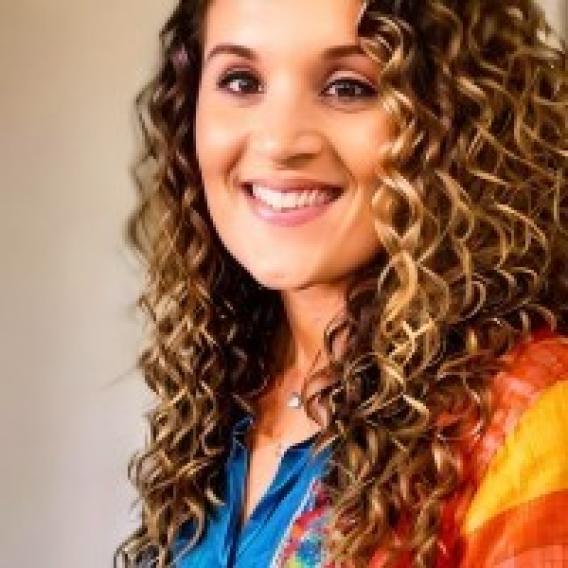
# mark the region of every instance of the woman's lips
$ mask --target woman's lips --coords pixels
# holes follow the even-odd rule
[[[326,203],[279,210],[272,207],[252,194],[250,185],[244,183],[242,190],[253,212],[256,216],[269,223],[275,225],[287,227],[300,225],[308,222],[324,214],[329,207],[336,201],[340,194],[339,190],[335,191],[333,197]]]

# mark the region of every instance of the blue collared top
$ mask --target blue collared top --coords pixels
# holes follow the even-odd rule
[[[249,460],[249,453],[243,439],[254,418],[248,415],[237,422],[233,429],[231,449],[225,467],[225,502],[208,518],[204,535],[195,547],[189,551],[185,550],[192,534],[192,526],[187,522],[180,530],[174,544],[174,567],[179,568],[201,567],[214,568],[267,568],[275,564],[275,560],[291,525],[298,516],[313,509],[315,496],[312,490],[316,481],[321,478],[330,456],[329,448],[313,456],[312,448],[315,436],[291,446],[284,452],[273,480],[242,528],[239,524]]]

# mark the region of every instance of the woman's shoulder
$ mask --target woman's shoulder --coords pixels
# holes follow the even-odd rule
[[[555,405],[561,407],[565,404],[566,390],[568,383],[568,338],[542,329],[517,345],[504,358],[505,368],[494,376],[490,386],[491,394],[491,412],[487,428],[475,447],[475,463],[478,479],[483,475],[490,464],[495,467],[494,456],[498,450],[504,453],[504,446],[519,441],[519,430],[522,424],[529,422],[532,426],[537,416],[549,424],[551,419],[564,417],[552,413],[548,406]],[[559,429],[558,434],[563,434]]]
[[[464,559],[460,566],[492,566],[514,558],[521,566],[538,565],[550,554],[566,554],[562,558],[568,565],[568,521],[562,513],[568,505],[568,339],[545,331],[520,344],[506,356],[507,367],[496,376],[493,386],[494,410],[486,432],[477,445],[475,454],[477,478],[475,492],[469,505],[461,528],[466,544]]]

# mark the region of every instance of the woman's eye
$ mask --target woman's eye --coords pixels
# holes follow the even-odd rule
[[[336,89],[336,96],[341,99],[348,98],[346,99],[367,98],[374,97],[377,93],[373,87],[364,82],[352,79],[339,79],[332,82],[329,88],[339,85],[341,87]]]
[[[235,94],[241,95],[254,94],[237,89],[236,91],[234,88],[227,88],[232,83],[238,84],[239,81],[246,84],[251,82],[250,79],[252,79],[253,84],[257,82],[253,75],[251,73],[244,71],[234,71],[228,73],[221,78],[217,84],[218,88],[222,90],[226,90]]]
[[[325,91],[335,91],[335,94],[329,95],[340,99],[350,99],[369,98],[376,95],[376,90],[368,84],[359,80],[343,78],[333,81]],[[252,74],[246,71],[234,71],[228,73],[221,78],[217,85],[222,90],[228,91],[236,95],[245,96],[255,94],[258,81]],[[233,83],[233,87],[229,86]],[[243,89],[239,88],[239,84]]]

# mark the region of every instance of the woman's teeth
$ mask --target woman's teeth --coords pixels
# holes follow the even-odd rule
[[[254,197],[269,206],[277,210],[293,209],[319,205],[327,203],[333,200],[337,195],[335,191],[330,189],[311,190],[301,191],[281,191],[262,186],[252,185],[251,192]]]

